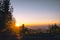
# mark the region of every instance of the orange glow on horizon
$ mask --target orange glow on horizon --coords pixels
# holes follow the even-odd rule
[[[34,23],[25,23],[25,26],[33,26],[44,25],[56,24],[60,24],[60,22],[38,22]]]
[[[60,21],[49,21],[45,22],[47,21],[43,22],[45,21],[41,22],[39,22],[35,21],[37,22],[33,22],[21,21],[22,22],[16,21],[16,25],[17,27],[22,26],[23,23],[25,26],[33,26],[44,25],[56,24],[60,24]]]

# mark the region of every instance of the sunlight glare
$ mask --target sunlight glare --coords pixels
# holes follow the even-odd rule
[[[20,24],[16,24],[16,27],[20,27]]]

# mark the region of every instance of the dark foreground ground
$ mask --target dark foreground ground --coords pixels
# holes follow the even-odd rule
[[[0,40],[60,40],[60,34],[59,33],[55,34],[47,33],[42,34],[44,33],[40,34],[42,33],[38,34],[28,34],[30,35],[27,34],[25,35],[21,38],[21,37],[20,35],[19,37],[20,39],[18,39],[16,35],[12,35],[14,36],[7,34],[3,33],[1,34],[0,35]]]
[[[12,35],[8,33],[4,32],[2,33],[0,33],[0,40],[18,40],[16,37],[16,35]]]
[[[37,34],[25,35],[24,40],[60,40],[60,34],[59,33],[55,34],[50,34],[46,33],[44,34]]]

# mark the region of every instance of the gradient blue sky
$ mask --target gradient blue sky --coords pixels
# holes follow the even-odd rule
[[[19,24],[24,24],[22,23],[27,24],[41,24],[42,23],[43,25],[45,21],[45,23],[48,22],[56,22],[54,23],[59,22],[60,22],[60,1],[58,0],[11,0],[11,5],[13,6],[14,10],[13,11],[13,15],[16,19],[16,22]]]

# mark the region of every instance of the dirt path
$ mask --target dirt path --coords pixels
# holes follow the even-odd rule
[[[20,34],[16,34],[17,39],[20,40],[22,39],[22,36]]]

